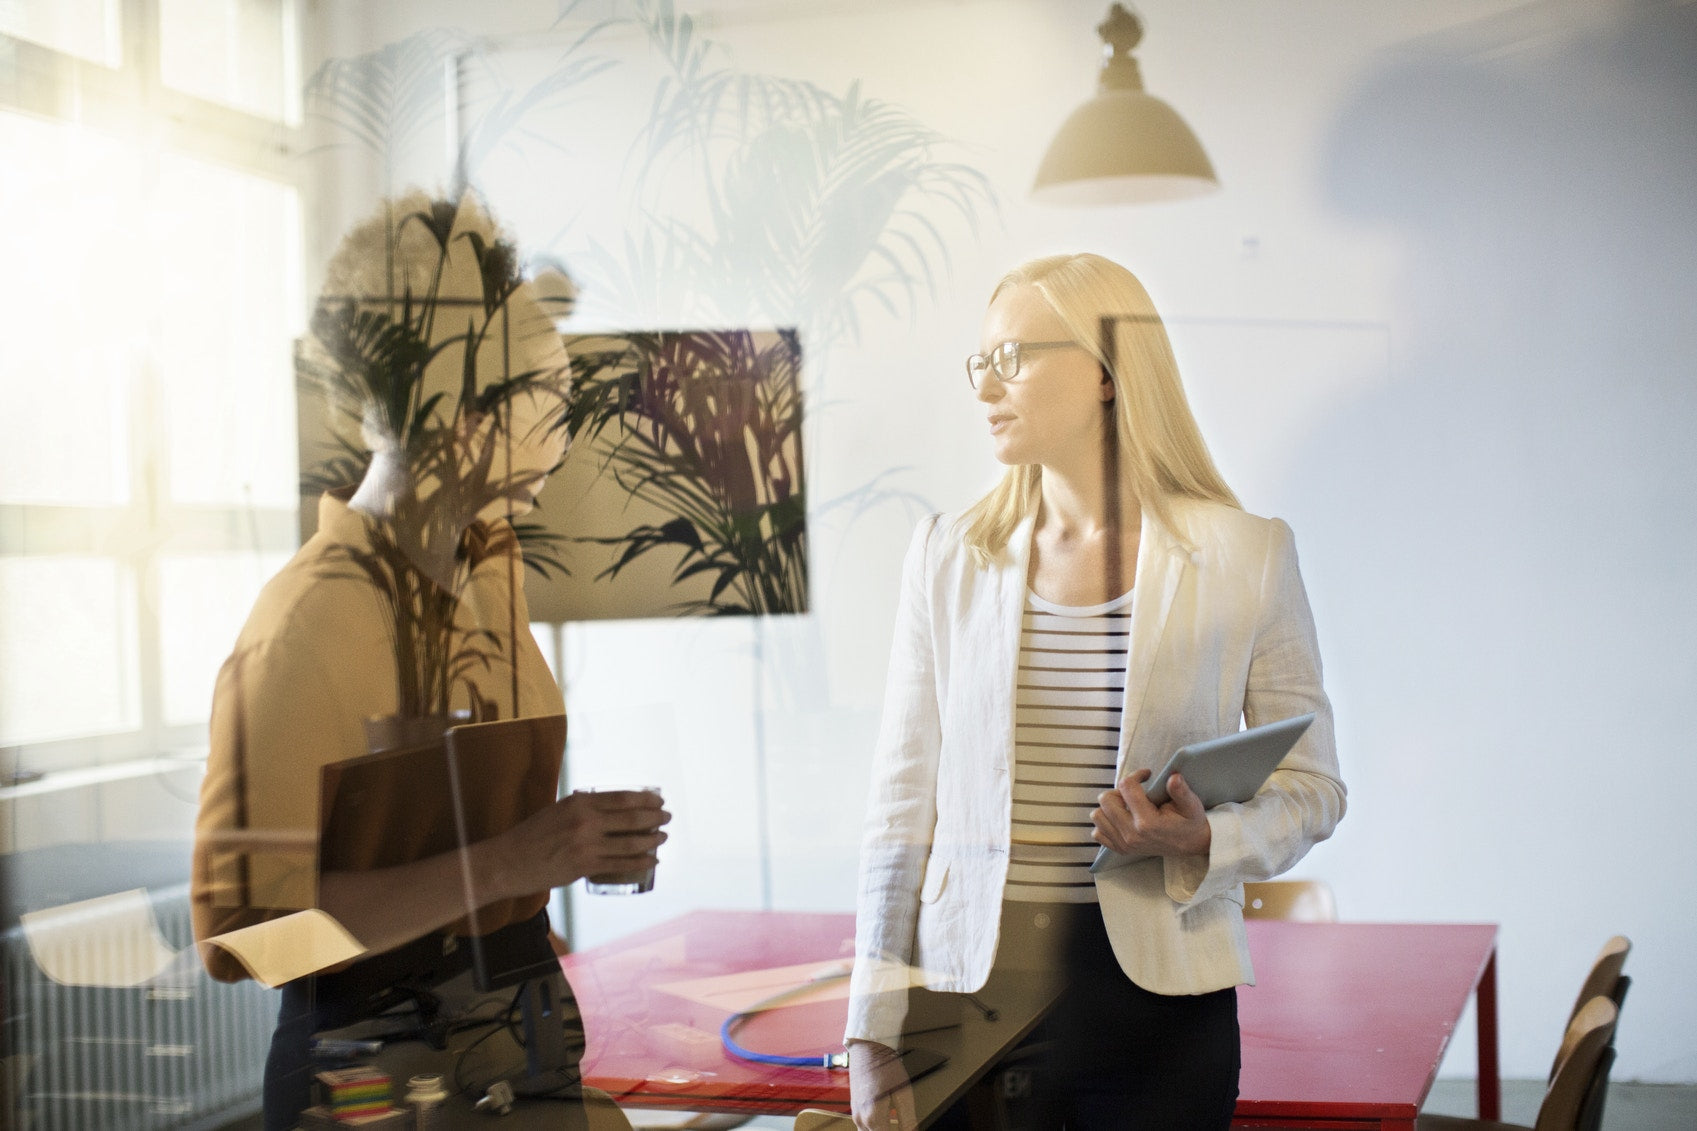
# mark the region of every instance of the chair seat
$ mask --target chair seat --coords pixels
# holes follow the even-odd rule
[[[1247,918],[1278,919],[1317,922],[1332,922],[1338,919],[1335,897],[1329,885],[1322,880],[1282,880],[1244,883],[1243,915]]]

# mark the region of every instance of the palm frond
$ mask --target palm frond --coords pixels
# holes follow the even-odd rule
[[[762,345],[747,331],[636,334],[623,335],[624,349],[600,351],[585,367],[594,371],[577,383],[576,426],[604,443],[613,480],[632,497],[676,517],[660,524],[643,524],[615,537],[583,537],[576,540],[620,548],[598,579],[615,579],[629,564],[654,553],[672,554],[673,584],[711,575],[707,598],[691,611],[702,613],[736,609],[772,613],[806,608],[805,497],[800,454],[799,341],[793,333],[777,335]]]
[[[389,155],[410,144],[422,129],[440,120],[443,104],[443,61],[463,51],[467,41],[462,35],[441,28],[418,33],[372,52],[350,58],[326,60],[310,77],[304,91],[309,112],[335,125],[374,153]]]

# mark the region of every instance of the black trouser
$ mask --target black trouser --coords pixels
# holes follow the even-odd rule
[[[1065,987],[1055,1008],[1022,1049],[1032,1087],[1030,1095],[1004,1105],[1017,1128],[1150,1129],[1161,1131],[1216,1131],[1229,1128],[1236,1099],[1241,1058],[1235,987],[1198,995],[1160,995],[1140,988],[1125,975],[1114,954],[1097,904],[1047,905],[1004,904],[1002,937],[993,978],[1013,976],[1033,963],[1060,962]]]

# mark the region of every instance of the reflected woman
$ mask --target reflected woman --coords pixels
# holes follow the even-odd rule
[[[1044,1029],[1054,1055],[1040,1076],[1045,1119],[1074,1128],[1227,1128],[1233,1115],[1240,1062],[1235,987],[1253,980],[1242,917],[1242,883],[1279,875],[1330,834],[1346,808],[1314,628],[1289,526],[1245,513],[1216,470],[1188,407],[1165,330],[1144,288],[1127,269],[1096,255],[1039,258],[1008,273],[995,289],[967,375],[985,415],[996,459],[1009,467],[999,485],[963,514],[928,517],[917,529],[906,558],[860,869],[855,966],[848,1028],[855,1121],[864,1129],[914,1126],[911,1092],[897,1060],[909,975],[938,991],[973,992],[1039,971],[1059,972],[1065,988]],[[1316,720],[1253,800],[1207,808],[1178,776],[1164,805],[1151,804],[1142,784],[1181,745],[1312,711]],[[1093,875],[1088,868],[1101,845],[1139,859]]]

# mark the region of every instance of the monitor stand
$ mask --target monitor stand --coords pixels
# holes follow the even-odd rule
[[[551,975],[526,979],[520,990],[521,1021],[525,1050],[525,1068],[521,1074],[507,1080],[516,1096],[559,1096],[575,1094],[581,1082],[580,1071],[570,1066],[569,1052],[561,1012],[563,976],[557,969]]]

